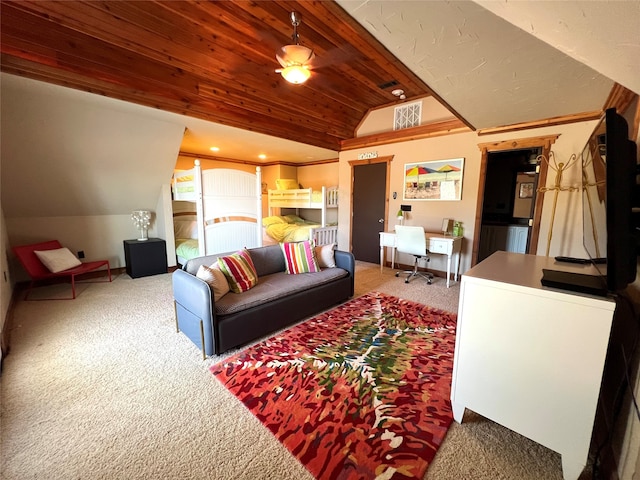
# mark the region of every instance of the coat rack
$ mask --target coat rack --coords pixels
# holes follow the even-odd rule
[[[588,168],[593,165],[593,159],[590,155],[586,161],[583,157],[582,172],[582,187],[586,196],[589,211],[592,233],[595,249],[596,257],[600,258],[601,256],[599,244],[598,233],[595,226],[596,224],[594,219],[593,200],[591,195],[593,187],[599,189],[604,187],[606,183],[604,180],[597,181],[596,179],[590,180],[587,172]]]
[[[549,256],[550,247],[552,236],[558,197],[559,193],[562,191],[574,192],[579,190],[579,187],[573,186],[563,186],[562,181],[563,173],[570,168],[577,162],[577,158],[575,154],[572,154],[567,163],[561,162],[556,162],[555,156],[553,151],[550,151],[548,160],[544,155],[539,155],[536,160],[539,162],[545,162],[556,174],[554,185],[550,187],[541,187],[536,190],[541,193],[553,191],[554,195],[552,211],[547,240],[546,256]]]

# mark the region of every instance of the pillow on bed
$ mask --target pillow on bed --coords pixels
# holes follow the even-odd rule
[[[314,250],[318,266],[321,268],[332,268],[336,267],[335,261],[334,250],[335,244],[327,244],[329,245],[316,246]]]
[[[214,294],[214,301],[216,302],[220,300],[224,295],[230,291],[229,283],[217,264],[210,265],[212,266],[201,265],[196,274],[197,277],[205,281],[210,287]]]
[[[320,271],[314,253],[313,246],[310,241],[305,241],[301,242],[280,243],[285,259],[287,274],[314,273]]]
[[[81,261],[76,257],[71,252],[68,248],[64,247],[63,248],[40,251],[33,251],[36,255],[49,271],[53,273],[57,273],[81,265]]]
[[[262,219],[262,223],[264,227],[267,227],[274,224],[286,224],[287,222],[282,216],[278,216],[276,215],[274,216],[265,217]]]
[[[235,293],[241,293],[254,287],[257,283],[258,277],[253,263],[249,253],[246,248],[231,255],[218,258],[218,265],[225,276],[228,282],[230,289]]]
[[[305,223],[306,223],[306,221],[297,215],[291,214],[284,216],[285,221],[290,224]]]
[[[299,189],[299,185],[296,179],[276,179],[276,186],[277,190]]]

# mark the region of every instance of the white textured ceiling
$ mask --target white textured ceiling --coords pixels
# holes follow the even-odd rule
[[[489,128],[597,110],[601,109],[613,85],[612,80],[472,1],[380,1],[338,0],[339,4],[367,29],[399,59],[420,77],[442,98],[476,129]],[[524,22],[519,16],[542,10],[552,15],[558,4],[569,3],[591,4],[595,2],[487,2],[499,10],[506,10],[511,16]],[[569,29],[564,37],[565,42],[572,43],[572,35],[581,36],[592,32]],[[610,16],[604,15],[600,20],[606,24]]]
[[[566,54],[603,74],[636,93],[640,94],[640,0],[599,1],[557,1],[553,2],[476,0],[478,4]]]

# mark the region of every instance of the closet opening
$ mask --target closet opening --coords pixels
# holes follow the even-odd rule
[[[536,253],[544,195],[537,195],[538,187],[546,184],[547,164],[541,158],[548,158],[552,146],[558,135],[491,143],[478,145],[482,152],[481,169],[478,195],[472,264],[474,265],[499,250],[520,253]]]
[[[538,158],[541,153],[541,148],[528,149],[499,152],[493,152],[488,154],[480,234],[480,244],[478,256],[478,263],[498,250],[521,253],[528,253],[530,244],[530,231],[533,224],[533,214],[538,183]]]

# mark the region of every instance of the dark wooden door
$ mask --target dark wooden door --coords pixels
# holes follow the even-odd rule
[[[387,183],[387,162],[353,166],[353,185],[352,252],[357,260],[374,263],[378,263],[380,255],[379,238],[379,232],[384,231],[386,193]]]

